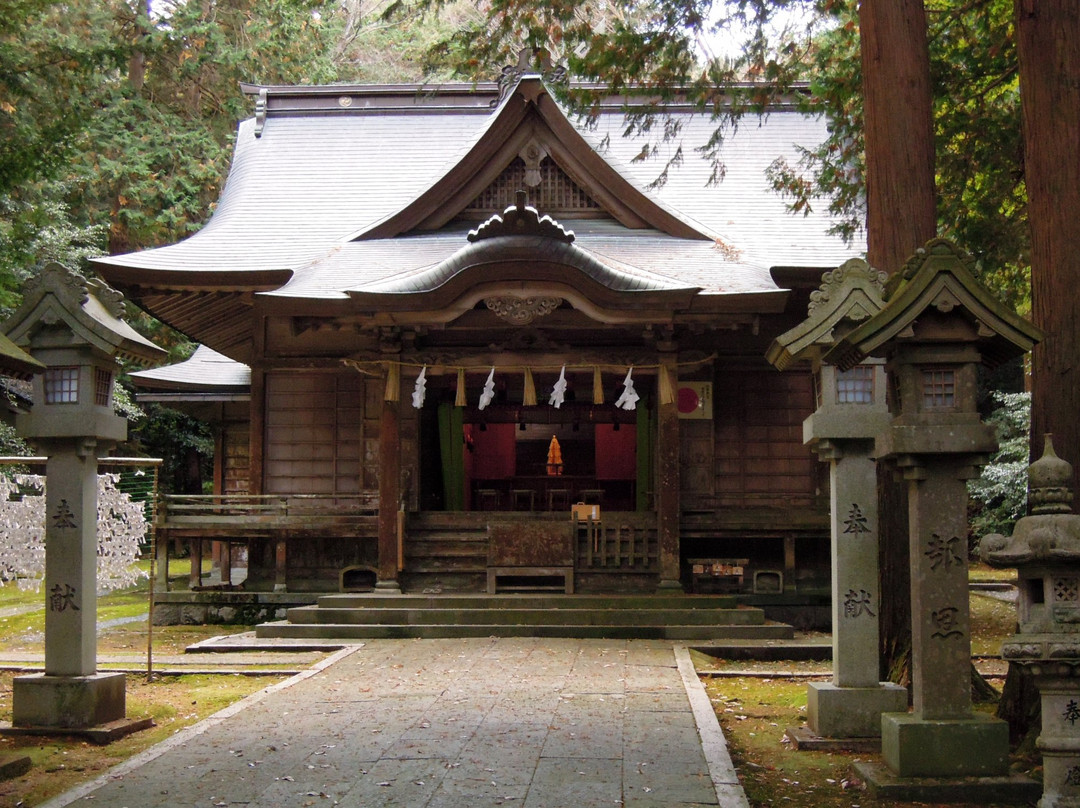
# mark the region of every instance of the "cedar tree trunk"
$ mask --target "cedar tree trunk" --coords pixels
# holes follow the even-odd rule
[[[1041,451],[1043,433],[1053,433],[1056,452],[1074,465],[1074,493],[1076,489],[1075,469],[1080,469],[1080,324],[1080,110],[1080,4],[1073,0],[1016,0],[1020,82],[1031,249],[1032,306],[1034,323],[1044,331],[1044,340],[1033,350],[1032,459],[1036,459]]]
[[[936,235],[935,174],[932,105],[926,16],[922,0],[861,0],[859,14],[864,100],[868,254],[868,263],[891,274],[897,271],[913,252]],[[883,676],[907,686],[910,654],[910,585],[906,489],[883,464],[879,466],[881,605],[880,612]]]
[[[1075,0],[1015,0],[1015,10],[1024,143],[1024,165],[1031,244],[1032,313],[1035,324],[1043,330],[1044,338],[1032,354],[1033,379],[1031,457],[1038,458],[1045,433],[1053,433],[1056,453],[1073,464],[1074,508],[1076,501],[1076,471],[1080,466],[1080,371],[1075,366],[1080,357],[1080,121],[1080,4]],[[1015,664],[1011,666],[997,715],[1009,721],[1014,738],[1039,729],[1037,692]]]

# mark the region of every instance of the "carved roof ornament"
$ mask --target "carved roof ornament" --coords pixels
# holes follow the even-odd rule
[[[254,134],[256,138],[261,138],[265,128],[268,105],[268,91],[265,87],[259,89],[255,107],[255,123]]]
[[[22,291],[24,303],[31,298],[37,299],[50,292],[67,307],[71,309],[81,308],[89,299],[89,291],[86,279],[81,275],[55,262],[47,265],[36,275],[29,278],[24,282]]]
[[[950,240],[936,237],[922,247],[917,248],[897,273],[890,277],[886,285],[885,300],[890,300],[899,289],[914,278],[925,265],[943,262],[954,262],[959,264],[974,277],[977,270],[975,259]]]
[[[563,301],[560,297],[551,296],[531,297],[501,296],[493,296],[484,299],[485,305],[500,318],[516,326],[528,325],[538,318],[548,315],[559,307]]]
[[[567,230],[548,215],[541,216],[536,209],[526,204],[527,193],[519,190],[516,195],[516,205],[506,208],[502,215],[493,215],[476,229],[469,232],[468,241],[473,243],[487,239],[502,236],[537,236],[554,239],[571,245],[575,238],[574,233]]]
[[[851,259],[840,266],[823,274],[821,287],[811,293],[807,319],[775,339],[767,353],[768,360],[781,370],[800,360],[814,358],[857,324],[875,315],[882,307],[882,297],[887,275],[861,259]]]
[[[937,237],[918,250],[886,284],[885,304],[881,310],[839,338],[824,357],[825,361],[846,370],[871,355],[883,356],[897,340],[934,342],[945,338],[935,331],[934,318],[926,318],[928,325],[923,329],[921,317],[933,308],[936,317],[959,318],[969,325],[972,346],[978,349],[983,364],[993,367],[1027,351],[1043,337],[1039,330],[1000,302],[974,277],[974,260],[953,242]]]
[[[545,146],[535,140],[531,140],[518,154],[525,164],[525,184],[531,188],[535,188],[541,184],[542,180],[540,165],[544,158],[548,156],[548,152]]]
[[[123,318],[123,297],[115,290],[98,280],[90,280],[54,262],[45,266],[41,272],[24,283],[22,303],[4,325],[10,340],[23,348],[31,346],[43,328],[64,332],[64,336],[48,338],[59,339],[69,347],[88,345],[106,355],[137,362],[154,361],[164,357],[165,352],[141,336]]]
[[[818,289],[811,293],[808,314],[812,315],[821,308],[836,308],[837,304],[847,300],[853,290],[858,289],[872,298],[877,297],[878,305],[867,307],[861,299],[853,300],[845,314],[846,319],[862,320],[880,310],[880,303],[888,277],[886,273],[871,266],[864,260],[856,258],[847,261],[838,268],[825,272],[822,277],[822,283]]]
[[[1044,455],[1029,466],[1029,500],[1032,515],[1071,513],[1073,494],[1071,486],[1073,473],[1071,464],[1056,455],[1051,434],[1045,434],[1044,439]]]
[[[492,102],[493,107],[501,103],[517,83],[527,74],[539,74],[544,81],[550,83],[565,83],[568,79],[568,71],[564,65],[554,66],[547,49],[526,47],[519,51],[517,64],[503,67],[498,77],[499,95],[497,101]]]
[[[1073,513],[1071,508],[1072,492],[1071,488],[1072,466],[1056,455],[1050,435],[1046,435],[1043,456],[1029,466],[1029,498],[1033,514],[1017,520],[1010,538],[996,533],[983,537],[980,543],[980,554],[984,561],[994,566],[1018,566],[1049,561],[1080,563],[1080,516]]]

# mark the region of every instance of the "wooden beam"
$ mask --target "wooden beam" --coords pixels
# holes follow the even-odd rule
[[[658,403],[656,465],[656,498],[660,555],[661,589],[681,590],[680,572],[680,442],[678,412],[676,402]],[[676,379],[674,359],[670,359],[661,367],[661,372],[671,372]]]
[[[375,587],[380,590],[401,590],[398,579],[398,512],[401,504],[400,479],[400,401],[384,401],[380,426],[379,463],[378,564],[378,581]]]

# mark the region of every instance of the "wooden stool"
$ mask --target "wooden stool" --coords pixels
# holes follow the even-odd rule
[[[479,510],[499,510],[499,493],[497,489],[485,489],[477,489],[477,506]]]
[[[564,488],[547,490],[547,504],[548,510],[556,510],[557,508],[568,510],[570,507],[570,497],[569,490]]]
[[[602,505],[602,501],[604,493],[604,489],[582,489],[580,492],[580,497],[581,501],[587,504],[593,504]]]
[[[524,510],[533,511],[535,508],[535,491],[532,489],[512,489],[510,493],[511,495],[511,508],[514,510]],[[527,504],[527,508],[521,506]]]

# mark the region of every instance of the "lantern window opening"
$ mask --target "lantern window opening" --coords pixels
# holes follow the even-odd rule
[[[874,367],[870,365],[859,365],[845,371],[838,371],[836,378],[836,399],[838,404],[873,404],[875,388],[874,381]]]
[[[1028,591],[1029,599],[1032,604],[1040,605],[1045,603],[1045,584],[1042,578],[1028,579],[1026,582]]]
[[[952,369],[929,369],[922,371],[922,402],[924,410],[950,410],[956,408],[956,371]]]
[[[1072,577],[1055,577],[1053,580],[1053,594],[1054,602],[1061,603],[1077,603],[1080,599],[1080,580]]]
[[[74,366],[47,367],[44,376],[44,395],[46,404],[77,404],[79,399],[79,366]]]
[[[107,369],[103,368],[95,368],[94,383],[95,381],[95,404],[98,406],[108,407],[111,403],[113,374]]]

